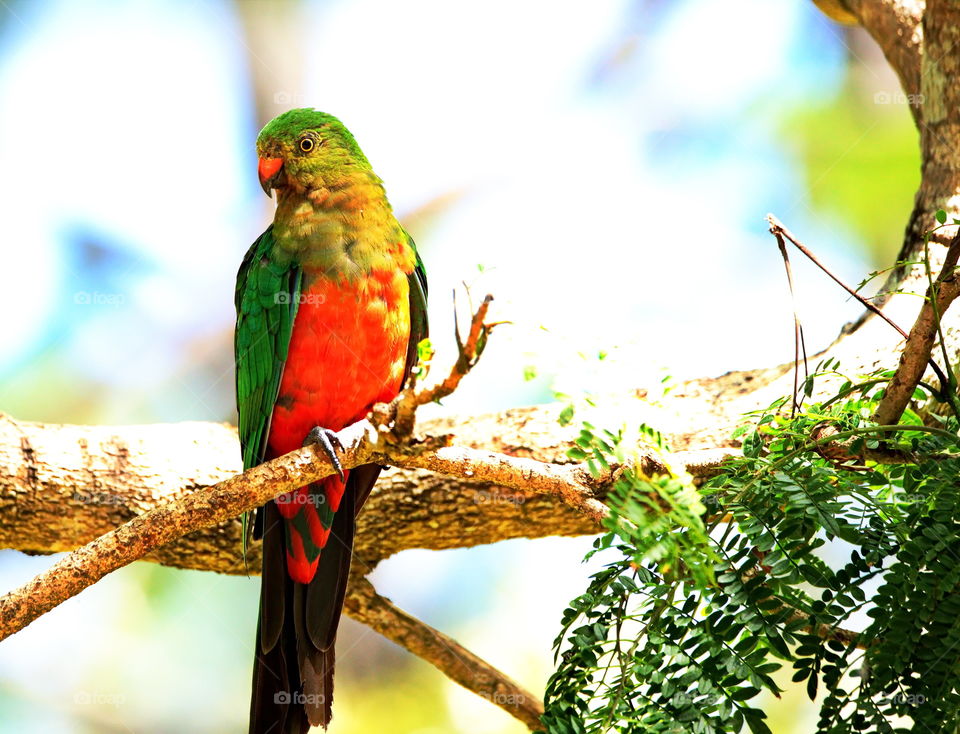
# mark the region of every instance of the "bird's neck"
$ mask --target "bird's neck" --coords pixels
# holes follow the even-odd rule
[[[380,179],[370,171],[357,170],[347,173],[329,185],[306,190],[280,189],[274,224],[274,238],[279,251],[302,266],[307,274],[340,279],[350,279],[369,272],[379,266],[387,248],[391,248],[402,236],[402,231],[392,211]]]

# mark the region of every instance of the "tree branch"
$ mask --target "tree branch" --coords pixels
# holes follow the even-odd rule
[[[0,598],[0,640],[4,639],[111,572],[144,556],[149,552],[193,530],[228,521],[269,501],[279,495],[332,474],[333,467],[329,459],[313,445],[249,469],[244,473],[150,510],[67,555],[33,580]],[[338,433],[344,451],[341,462],[348,469],[366,462],[371,452],[370,423],[362,421]]]
[[[505,675],[447,636],[398,608],[389,600],[379,595],[368,580],[353,573],[351,580],[351,591],[345,601],[344,611],[353,618],[365,624],[419,657],[431,663],[452,680],[505,710],[533,730],[541,729],[540,717],[544,714],[542,701]]]
[[[473,367],[485,347],[487,338],[495,325],[486,323],[486,317],[493,298],[489,293],[484,298],[473,317],[466,341],[462,341],[456,321],[456,304],[454,305],[455,327],[455,335],[459,353],[457,361],[445,379],[423,389],[408,389],[395,401],[391,404],[392,414],[383,416],[383,422],[391,421],[394,427],[395,438],[404,439],[411,435],[414,427],[416,411],[420,406],[439,401],[453,393],[462,379]]]
[[[885,392],[873,420],[880,425],[892,424],[899,421],[926,369],[936,337],[940,331],[941,317],[960,293],[960,280],[956,267],[960,252],[960,230],[948,248],[943,266],[936,280],[929,287],[918,317],[909,334],[895,374],[886,387]],[[942,383],[941,390],[952,392],[950,398],[954,397],[956,386]]]
[[[288,491],[323,478],[334,471],[327,456],[311,445],[149,510],[67,555],[28,584],[0,598],[0,641],[112,571],[140,558],[187,533],[228,521]],[[589,522],[576,524],[578,532],[589,532],[605,514],[597,499],[615,475],[615,468],[606,476],[595,478],[582,465],[560,465],[469,448],[442,445],[450,438],[445,434],[423,436],[411,445],[391,445],[380,440],[382,425],[364,419],[336,434],[344,448],[340,461],[345,469],[376,461],[419,469],[428,468],[452,476],[480,482],[480,486],[515,489],[523,494],[509,498],[497,492],[487,493],[487,502],[522,505],[530,495],[550,495],[584,514]],[[728,453],[711,452],[706,461],[696,453],[689,457],[694,472],[709,474]],[[386,555],[364,553],[369,546],[359,546],[359,553],[371,566]],[[648,466],[664,466],[660,458],[650,453],[643,461]],[[233,552],[239,556],[239,537]],[[394,511],[379,507],[380,513]],[[402,498],[408,505],[413,497]]]
[[[824,640],[835,640],[846,646],[854,645],[860,649],[866,649],[866,645],[863,641],[860,633],[851,630],[822,623],[812,624],[810,620],[812,615],[784,603],[777,611],[783,611],[787,610],[791,613],[786,622],[800,621],[804,623],[804,629],[814,633]]]
[[[558,465],[478,449],[450,446],[431,451],[396,455],[390,451],[375,458],[407,469],[420,468],[449,476],[468,477],[500,487],[555,496],[569,506],[581,512],[598,525],[610,515],[605,505],[597,499],[615,476],[616,471],[599,478],[593,477],[584,465]]]

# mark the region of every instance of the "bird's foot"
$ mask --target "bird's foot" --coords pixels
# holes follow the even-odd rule
[[[345,475],[337,452],[343,452],[344,449],[337,435],[334,431],[328,429],[320,426],[316,426],[310,430],[303,442],[304,447],[308,445],[315,444],[321,447],[332,463],[341,482],[345,481]]]

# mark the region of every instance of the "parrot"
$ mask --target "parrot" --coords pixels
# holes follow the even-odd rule
[[[383,467],[374,464],[342,469],[336,432],[365,417],[375,403],[391,401],[402,390],[416,363],[419,343],[428,337],[426,272],[414,242],[395,217],[383,185],[350,132],[335,116],[305,107],[284,112],[265,125],[256,140],[259,180],[267,196],[277,193],[274,220],[246,252],[238,272],[235,295],[237,317],[235,331],[236,395],[244,470],[312,443],[330,457],[337,473],[278,497],[257,510],[251,526],[244,515],[244,553],[248,536],[262,541],[262,571],[249,726],[249,734],[301,734],[314,726],[328,727],[332,714],[335,641],[351,563],[356,518]]]

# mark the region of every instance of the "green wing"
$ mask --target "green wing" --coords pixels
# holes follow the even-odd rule
[[[264,461],[271,419],[286,359],[294,321],[299,306],[302,271],[295,264],[278,263],[271,258],[273,240],[272,225],[254,243],[245,255],[238,274],[235,298],[237,317],[235,336],[236,387],[240,439],[245,470]]]
[[[411,328],[404,374],[404,381],[406,381],[417,360],[419,342],[429,336],[427,309],[427,297],[428,291],[425,267],[416,249],[415,243],[408,233],[404,229],[404,233],[408,243],[416,255],[416,264],[414,269],[408,277]]]

